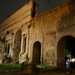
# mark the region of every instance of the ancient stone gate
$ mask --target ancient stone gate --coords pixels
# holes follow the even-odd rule
[[[12,62],[17,60],[17,62],[22,63],[25,59],[26,55],[28,55],[29,61],[29,63],[39,64],[41,63],[48,64],[54,66],[60,66],[61,64],[64,65],[64,59],[65,55],[66,55],[73,58],[74,57],[75,57],[74,53],[75,53],[75,34],[75,1],[73,0],[70,1],[66,3],[56,7],[43,13],[38,15],[37,12],[37,3],[35,1],[31,0],[28,3],[16,12],[3,22],[0,25],[0,36],[1,40],[0,47],[0,53],[1,59],[0,57],[0,62],[1,64],[4,58],[5,60],[5,55],[8,58],[12,58]]]

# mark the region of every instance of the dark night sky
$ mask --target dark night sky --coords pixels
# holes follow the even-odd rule
[[[4,20],[10,15],[12,14],[25,4],[25,3],[29,1],[30,0],[0,0],[0,23]],[[39,3],[38,10],[38,12],[39,14],[54,7],[66,2],[70,0],[34,0],[37,1]]]

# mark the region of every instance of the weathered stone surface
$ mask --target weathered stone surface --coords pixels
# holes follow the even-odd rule
[[[22,35],[18,35],[19,38],[21,36],[20,40],[21,40],[20,54],[19,52],[18,56],[23,53],[24,55],[24,51],[26,53],[28,53],[29,61],[29,63],[33,62],[34,58],[36,60],[35,63],[38,59],[39,62],[55,66],[59,61],[62,62],[64,61],[64,56],[63,49],[61,52],[61,48],[63,47],[60,45],[58,44],[59,41],[62,37],[69,36],[75,37],[75,13],[74,15],[75,11],[75,2],[73,1],[69,1],[69,2],[56,7],[43,13],[39,15],[37,15],[34,17],[30,16],[32,15],[33,6],[33,2],[32,0],[30,1],[23,7],[15,13],[12,15],[2,23],[1,22],[0,29],[0,36],[3,40],[4,36],[7,42],[9,39],[10,43],[9,41],[10,46],[9,53],[12,58],[14,57],[13,54],[14,56],[13,52],[14,54],[14,48],[16,44],[15,41],[16,41],[15,39],[17,34],[16,34],[18,30],[21,30],[21,34]],[[62,43],[63,46],[63,43],[65,43],[65,38]],[[6,34],[7,31],[9,31],[9,34]],[[22,59],[19,60],[19,61],[20,62]],[[39,55],[36,54],[40,53],[39,54]],[[60,48],[59,46],[60,46],[61,46]],[[34,51],[35,50],[37,51]]]

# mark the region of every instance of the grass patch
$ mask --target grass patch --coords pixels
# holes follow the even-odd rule
[[[50,66],[47,64],[38,64],[37,67],[38,69],[39,67],[42,72],[47,72],[45,71],[50,72],[54,72],[65,71],[65,68],[56,67],[54,66]]]
[[[48,64],[39,64],[35,67],[42,68],[55,68],[53,66],[49,66]]]
[[[71,68],[75,69],[75,62],[70,62],[70,64]]]
[[[7,71],[13,70],[17,70],[21,69],[21,64],[4,64],[0,65],[0,72],[6,71],[9,70]]]
[[[51,67],[47,64],[39,64],[37,65],[36,66],[36,67],[41,68],[47,68]]]

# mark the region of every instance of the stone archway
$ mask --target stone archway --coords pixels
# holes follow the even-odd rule
[[[40,64],[41,51],[41,43],[38,41],[34,43],[33,48],[33,54],[32,63],[35,64]]]
[[[18,59],[21,48],[21,34],[22,34],[21,30],[18,30],[16,33],[15,37],[14,46],[14,58],[13,56],[14,62],[18,62],[20,60]]]
[[[10,43],[7,43],[6,46],[6,51],[5,51],[7,54],[8,55],[10,51]]]
[[[75,43],[75,38],[71,36],[66,36],[62,37],[58,42],[57,47],[57,66],[61,66],[62,65],[63,67],[65,60],[65,56],[67,56],[71,58],[71,57],[75,57],[74,53],[75,55],[75,45],[74,47]]]

